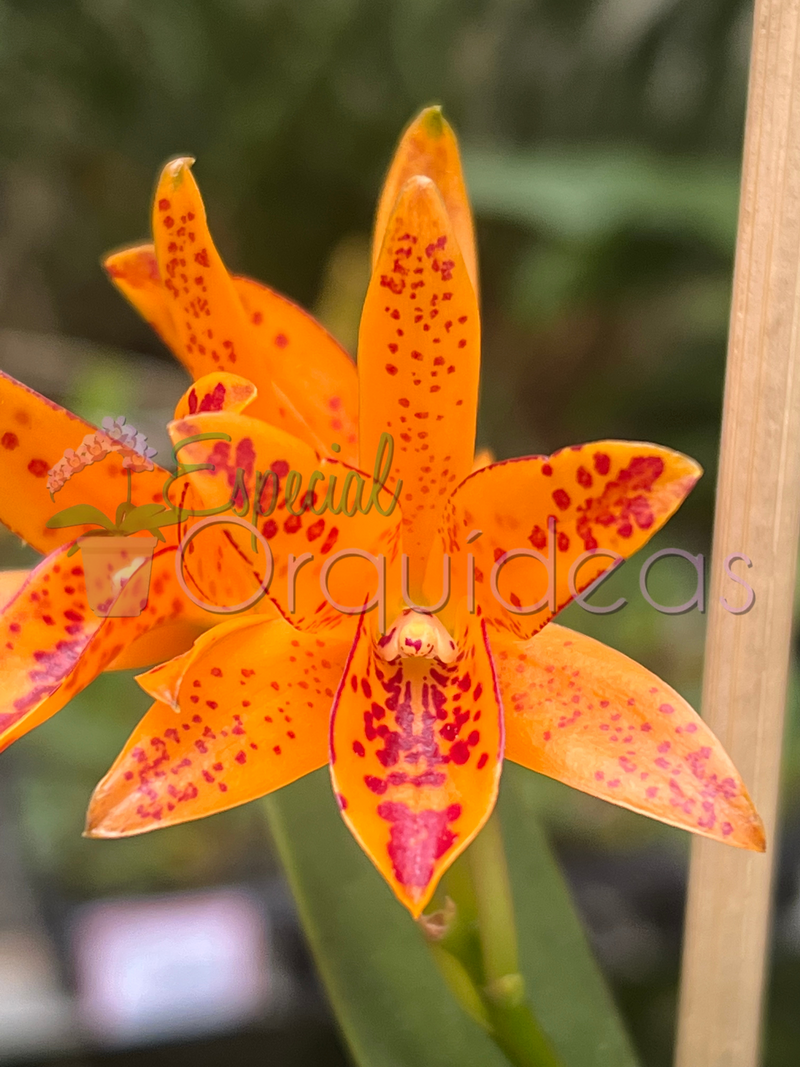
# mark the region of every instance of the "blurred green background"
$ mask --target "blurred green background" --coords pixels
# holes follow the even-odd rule
[[[380,182],[401,128],[423,104],[439,101],[461,137],[481,253],[484,354],[479,440],[502,458],[605,436],[658,441],[699,458],[707,475],[655,546],[709,551],[750,31],[750,4],[732,0],[48,0],[0,0],[0,367],[90,419],[122,413],[165,448],[163,425],[186,384],[182,370],[104,278],[98,262],[102,252],[147,235],[150,196],[159,167],[170,154],[192,153],[214,236],[230,268],[259,278],[315,311],[352,352],[367,277],[369,231]],[[76,902],[103,895],[210,885],[274,870],[261,813],[253,807],[132,841],[105,843],[80,838],[85,800],[148,702],[128,674],[103,676],[60,715],[3,755],[3,817],[17,828],[15,845],[26,883],[45,901]],[[563,861],[598,952],[646,1067],[670,1063],[688,840],[686,836],[531,775],[528,788]],[[784,832],[767,1041],[767,1067],[790,1067],[800,1059],[797,995],[800,990],[800,742],[793,694],[786,762]],[[621,613],[596,619],[571,608],[565,621],[625,650],[696,702],[701,678],[704,617],[660,615],[642,601],[635,562],[616,574],[596,600],[608,604],[622,592],[631,601]],[[685,601],[694,587],[689,565],[670,559],[654,571],[650,591],[665,604]],[[3,533],[0,567],[23,566],[36,556]],[[301,1062],[341,1062],[334,1046]],[[214,1055],[251,1062],[233,1044]],[[295,1063],[289,1052],[277,1053],[274,1063]]]

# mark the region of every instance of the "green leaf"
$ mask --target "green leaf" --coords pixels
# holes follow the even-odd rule
[[[702,240],[724,253],[731,253],[735,240],[739,186],[738,170],[731,164],[699,159],[667,157],[627,149],[601,148],[590,150],[543,150],[527,153],[464,151],[464,164],[472,202],[477,213],[548,231],[558,238],[583,241],[601,239],[623,229],[683,233]]]
[[[134,507],[125,515],[119,526],[120,532],[125,534],[139,531],[148,527],[151,520],[166,509],[163,503],[149,503]]]
[[[181,516],[178,510],[166,509],[163,515],[159,515],[150,521],[147,528],[152,530],[178,524],[181,520]]]
[[[594,959],[568,889],[537,820],[534,801],[528,791],[534,773],[507,761],[504,768],[499,807],[515,905],[521,971],[525,979],[528,997],[536,1015],[567,1067],[636,1067],[637,1060],[607,986]]]
[[[64,509],[50,518],[46,524],[48,528],[57,529],[77,525],[92,523],[98,524],[109,530],[115,530],[114,523],[97,508],[87,504],[79,504]]]
[[[480,1026],[461,1009],[447,987],[416,924],[396,900],[346,828],[337,811],[327,771],[323,769],[269,796],[265,802],[272,832],[286,868],[305,931],[339,1023],[358,1067],[508,1067],[508,1061]]]
[[[119,527],[121,533],[127,534],[145,530],[153,531],[165,526],[174,525],[180,521],[179,512],[166,508],[162,503],[148,503],[134,508],[126,514]]]
[[[119,527],[127,514],[134,509],[135,505],[128,501],[123,501],[118,507],[116,512],[115,521],[116,525]]]

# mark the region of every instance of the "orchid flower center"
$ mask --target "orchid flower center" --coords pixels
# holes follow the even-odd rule
[[[451,663],[456,659],[458,652],[457,645],[445,627],[435,615],[423,613],[415,610],[406,610],[399,615],[386,634],[378,643],[379,654],[389,663],[399,658],[420,658],[435,659],[444,664]]]

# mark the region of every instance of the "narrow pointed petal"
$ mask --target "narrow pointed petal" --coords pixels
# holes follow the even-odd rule
[[[250,406],[257,396],[257,388],[252,382],[238,375],[222,371],[208,373],[196,381],[182,396],[175,409],[174,418],[179,419],[189,415],[211,411],[225,411],[240,413]]]
[[[142,634],[181,615],[182,605],[174,569],[174,549],[161,549],[154,557],[148,603],[140,616],[125,618],[98,618],[87,604],[82,561],[78,554],[68,558],[65,545],[43,560],[30,574],[29,578],[0,615],[0,649],[4,650],[0,672],[0,751],[59,710]]]
[[[200,193],[191,171],[192,159],[182,158],[168,163],[162,172],[154,200],[152,225],[159,272],[169,297],[169,306],[178,341],[176,353],[195,379],[215,369],[240,374],[257,385],[260,392],[253,408],[259,416],[317,445],[317,436],[302,418],[292,392],[285,393],[283,377],[291,381],[291,374],[281,376],[271,348],[262,343],[211,237]]]
[[[208,229],[202,199],[190,169],[193,159],[181,158],[170,162],[163,169],[154,198],[152,224],[159,274],[171,301],[169,305],[178,343],[177,354],[195,379],[215,369],[243,374],[260,386],[260,381],[250,372],[254,357],[252,333],[249,322],[236,292],[232,279],[221,259]],[[262,377],[269,377],[269,367],[264,363]]]
[[[425,108],[409,125],[402,136],[383,186],[375,222],[372,259],[374,268],[379,257],[386,229],[395,204],[406,182],[416,176],[426,176],[435,183],[442,197],[474,289],[478,291],[477,259],[472,216],[463,176],[457,141],[454,132],[442,115],[440,107]]]
[[[323,637],[300,634],[279,619],[225,634],[218,640],[209,642],[182,677],[178,714],[169,705],[156,703],[140,723],[108,774],[94,791],[87,818],[87,835],[95,837],[118,837],[136,834],[212,814],[263,796],[326,764],[330,705],[349,646]]]
[[[651,444],[603,441],[565,449],[548,457],[529,457],[497,463],[475,472],[460,485],[448,503],[442,543],[453,559],[453,604],[466,594],[467,554],[474,555],[476,603],[493,628],[508,631],[519,637],[531,636],[572,599],[569,587],[570,568],[588,550],[610,550],[626,560],[649,540],[679,507],[702,473],[698,464],[682,454]],[[521,549],[538,552],[555,567],[554,606],[548,599],[548,573],[541,561],[534,558],[513,558],[500,569],[497,584],[502,601],[496,598],[489,585],[493,567],[507,553]],[[606,554],[590,557],[580,566],[574,583],[579,593],[614,564]],[[553,563],[549,550],[550,520],[555,520]],[[467,545],[467,537],[479,530],[482,535]],[[527,611],[541,602],[538,611]]]
[[[494,809],[502,763],[503,723],[491,654],[482,621],[471,618],[458,661],[446,667],[435,660],[405,659],[388,665],[380,656],[366,626],[360,626],[337,694],[331,725],[331,764],[333,785],[345,822],[402,903],[418,918],[430,899],[441,875],[478,832]]]
[[[441,519],[447,495],[473,468],[480,351],[480,328],[476,297],[440,196],[430,179],[416,177],[405,185],[387,225],[386,237],[367,294],[359,333],[360,419],[360,467],[372,472],[382,433],[390,433],[394,441],[393,476],[404,481],[400,501],[404,518],[404,550],[410,556],[412,583],[420,587],[426,560]]]
[[[58,511],[74,504],[91,504],[113,518],[118,503],[126,497],[126,479],[120,456],[115,453],[108,455],[103,462],[88,466],[62,488],[53,503],[47,489],[48,472],[62,457],[65,449],[78,447],[86,435],[96,431],[91,425],[0,371],[0,521],[44,555],[76,537],[75,529],[47,529],[46,522]],[[138,473],[133,480],[133,503],[138,504],[161,501],[161,489],[169,473],[157,466],[154,471]]]
[[[340,445],[339,459],[349,463],[357,462],[358,400],[358,381],[355,363],[341,346],[311,315],[279,293],[249,278],[237,276],[233,278],[237,292],[254,328],[259,346],[271,352],[270,363],[276,386],[290,399],[311,431],[324,447],[324,454],[330,454],[332,442]],[[252,413],[260,414],[257,404]]]
[[[588,793],[675,826],[743,848],[764,851],[764,828],[737,770],[712,732],[681,696],[641,665],[599,642],[553,623],[525,643],[492,641],[506,716],[506,758]]]
[[[167,297],[159,271],[154,246],[148,242],[111,252],[103,260],[103,265],[111,281],[171,350],[178,356],[181,349],[181,342],[173,321]]]
[[[294,625],[301,628],[337,626],[351,620],[327,600],[320,585],[322,565],[336,553],[349,548],[387,557],[387,568],[397,556],[399,509],[386,516],[369,503],[372,483],[337,461],[322,459],[309,446],[275,427],[245,415],[206,412],[170,424],[169,431],[174,443],[205,433],[229,434],[231,441],[204,439],[178,449],[183,463],[211,466],[190,474],[191,482],[206,508],[220,508],[232,500],[267,540],[275,565],[269,595]],[[332,568],[328,587],[332,600],[353,608],[375,595],[379,576],[372,562],[362,559],[344,559]],[[253,579],[251,593],[266,572],[262,546],[253,546],[250,535],[234,526],[225,526],[219,544],[223,551],[216,564],[223,578],[230,560],[231,566],[245,565]],[[288,571],[290,555],[312,554],[292,583]],[[340,510],[342,492],[349,483],[348,499],[353,515]],[[186,567],[193,568],[196,556],[201,563],[207,553],[185,554]],[[316,512],[305,507],[312,478]],[[253,512],[260,487],[261,514]],[[332,506],[325,506],[330,491]],[[364,511],[355,510],[360,499]],[[197,538],[207,538],[204,530]]]

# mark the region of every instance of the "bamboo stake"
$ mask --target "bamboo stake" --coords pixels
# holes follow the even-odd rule
[[[702,712],[739,768],[767,827],[768,854],[749,854],[708,841],[693,842],[676,1057],[677,1067],[754,1067],[758,1062],[775,848],[776,810],[790,644],[800,505],[800,0],[756,0],[723,422]],[[733,615],[719,602],[722,595],[734,604],[737,588],[724,573],[723,561],[732,553],[745,553],[753,567],[733,566],[754,588],[757,600],[749,614]]]

